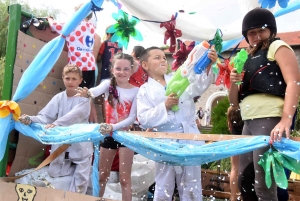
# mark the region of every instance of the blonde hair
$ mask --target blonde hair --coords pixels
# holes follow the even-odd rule
[[[80,78],[82,78],[82,73],[81,69],[77,66],[73,64],[69,64],[67,65],[63,68],[62,75],[63,78],[67,73],[75,73],[79,74]]]

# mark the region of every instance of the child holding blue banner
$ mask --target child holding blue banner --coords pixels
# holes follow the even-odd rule
[[[242,134],[247,135],[270,135],[270,145],[275,141],[280,141],[284,134],[289,139],[292,121],[296,108],[299,96],[299,73],[297,61],[294,52],[290,46],[276,37],[277,30],[276,21],[274,15],[266,9],[258,8],[248,11],[243,20],[242,29],[242,33],[249,45],[248,51],[249,55],[247,60],[244,65],[244,73],[238,73],[234,68],[230,75],[231,85],[229,95],[230,104],[237,107],[239,106],[241,110],[241,116],[244,121],[244,125]],[[241,188],[240,190],[242,194],[243,200],[278,201],[276,184],[272,176],[272,186],[267,188],[265,180],[265,174],[263,168],[258,163],[261,157],[270,147],[266,147],[243,155],[240,158],[239,168],[240,168],[239,184]],[[255,178],[254,188],[257,198],[247,198],[249,192],[253,192],[253,185],[246,189],[244,185],[248,183],[243,175],[250,166],[254,166]],[[235,84],[242,81],[241,85]]]
[[[22,115],[20,122],[27,125],[33,122],[35,123],[46,124],[45,128],[52,128],[58,126],[68,126],[81,123],[88,123],[88,120],[90,112],[90,103],[89,99],[74,96],[77,92],[76,90],[82,80],[82,72],[77,66],[68,64],[63,70],[62,77],[66,90],[54,96],[46,106],[35,116]],[[93,150],[92,142],[81,142],[72,144],[69,148],[49,164],[48,174],[52,177],[56,178],[71,175],[73,175],[73,177],[68,191],[85,194],[87,190],[91,166]],[[51,152],[54,151],[62,145],[52,145]]]
[[[103,134],[112,134],[113,131],[122,130],[129,130],[129,127],[133,124],[136,119],[136,95],[139,89],[128,82],[129,77],[132,75],[134,63],[132,56],[127,54],[119,53],[113,57],[111,69],[112,76],[111,79],[107,79],[102,82],[96,87],[90,89],[84,88],[85,89],[79,88],[77,96],[81,96],[88,97],[88,93],[96,97],[104,93],[105,95],[106,124],[100,124],[100,132]],[[118,148],[119,148],[119,178],[122,190],[122,200],[127,201],[132,201],[131,176],[131,171],[134,152],[115,140],[111,136],[107,136],[101,144],[100,153],[99,171],[100,173],[100,197],[103,197],[107,181],[110,175],[111,167]]]
[[[195,82],[187,86],[193,88],[191,95],[185,91],[178,99],[175,94],[166,95],[165,88],[172,76],[166,75],[168,67],[166,57],[163,51],[156,47],[151,47],[143,51],[140,58],[140,64],[147,73],[149,77],[147,82],[140,87],[137,97],[137,110],[138,120],[143,128],[154,128],[160,132],[198,133],[199,131],[196,122],[196,110],[193,98],[204,93],[211,83],[212,79],[211,65],[217,60],[217,53],[212,49],[208,55],[212,62],[203,73],[195,76]],[[175,181],[177,184],[180,200],[184,201],[193,200],[202,200],[201,171],[201,166],[172,166],[161,163],[156,163],[155,189],[154,198],[155,201],[162,200],[167,201],[171,201],[174,190]],[[201,145],[204,143],[197,141],[181,140],[178,142],[185,144]],[[175,105],[179,105],[179,111],[174,112],[170,109]],[[166,139],[166,143],[170,142]]]

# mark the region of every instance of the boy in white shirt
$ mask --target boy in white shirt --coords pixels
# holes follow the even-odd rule
[[[178,99],[175,94],[165,95],[165,88],[167,84],[171,79],[171,76],[166,75],[167,69],[167,62],[166,57],[163,51],[156,47],[152,47],[143,51],[143,52],[140,58],[140,63],[142,67],[147,73],[149,77],[147,82],[140,87],[137,97],[137,111],[138,119],[143,128],[156,128],[158,132],[170,132],[193,133],[199,133],[195,119],[195,110],[196,111],[193,98],[205,92],[212,82],[211,64],[215,62],[217,58],[216,52],[212,49],[209,54],[209,58],[213,61],[202,74],[196,75],[196,81],[190,84],[185,92]],[[156,184],[155,188],[154,201],[158,200],[171,201],[176,180],[180,199],[184,201],[193,200],[202,200],[201,173],[201,166],[172,166],[159,163],[156,163],[156,174],[155,178]],[[198,144],[203,144],[203,142],[199,142],[186,140],[179,140],[180,143]],[[170,109],[175,105],[179,105],[179,111],[174,112]]]
[[[88,120],[90,112],[90,99],[82,97],[75,97],[76,91],[83,79],[82,76],[82,71],[75,65],[69,64],[63,68],[62,77],[66,90],[55,95],[45,107],[35,116],[29,116],[25,114],[20,118],[21,123],[28,125],[33,122],[35,123],[46,124],[45,128],[52,128],[56,126],[69,126],[75,124],[88,123]],[[91,142],[81,142],[72,144],[69,148],[49,164],[48,174],[53,178],[73,175],[73,177],[68,191],[85,194],[87,190],[91,166],[93,147]],[[51,151],[54,151],[62,145],[52,145]]]

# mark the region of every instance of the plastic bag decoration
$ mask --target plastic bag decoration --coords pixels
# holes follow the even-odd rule
[[[230,89],[230,75],[231,71],[233,68],[234,67],[230,65],[230,60],[228,59],[224,59],[224,64],[218,63],[217,64],[217,65],[219,69],[219,73],[215,83],[217,86],[221,84],[223,84],[226,88]]]
[[[276,4],[277,1],[278,3],[281,8],[285,8],[287,7],[290,0],[259,0],[258,3],[261,4],[262,8],[269,8],[269,9],[274,7]]]
[[[189,47],[186,47],[186,44],[182,42],[182,41],[178,39],[178,44],[179,42],[180,47],[177,52],[172,55],[174,59],[174,61],[172,63],[172,71],[176,71],[186,60],[188,58],[188,54],[191,52],[195,45],[195,41],[194,41],[187,46]]]
[[[207,41],[203,41],[203,42],[195,46],[193,50],[189,53],[187,60],[184,63],[176,72],[171,79],[166,88],[166,96],[171,95],[169,94],[174,93],[179,97],[180,97],[189,85],[195,81],[195,75],[198,74],[194,72],[194,67],[199,60],[203,59],[203,57],[207,57],[207,54],[205,54],[208,50],[210,46],[210,45]],[[179,107],[176,105],[172,107],[172,111],[176,112],[177,111],[179,110]]]
[[[262,166],[265,172],[265,181],[268,188],[270,188],[272,184],[272,183],[271,173],[273,172],[273,176],[278,187],[282,188],[283,189],[287,189],[288,185],[288,183],[284,168],[286,168],[292,171],[293,172],[300,174],[300,164],[299,160],[297,160],[288,156],[284,155],[284,151],[283,153],[281,153],[276,150],[272,150],[272,148],[271,147],[269,151],[264,153],[264,154],[258,163],[261,167]]]
[[[213,40],[209,41],[210,44],[216,46],[214,47],[217,53],[219,54],[221,53],[223,48],[223,44],[222,33],[220,29],[218,29]]]
[[[175,28],[176,24],[177,12],[176,15],[172,15],[171,20],[166,22],[162,22],[160,25],[160,28],[165,27],[166,29],[164,36],[164,44],[167,44],[167,40],[171,39],[170,40],[170,45],[169,50],[172,54],[175,51],[176,47],[176,38],[183,36],[181,30]]]
[[[117,23],[111,26],[107,31],[107,33],[112,33],[113,35],[111,39],[112,42],[118,42],[118,45],[127,49],[130,38],[130,36],[136,40],[140,41],[144,40],[140,32],[135,27],[136,25],[140,20],[135,17],[131,17],[129,21],[128,16],[129,15],[122,10],[119,10],[118,13],[113,13],[112,16],[117,22]]]

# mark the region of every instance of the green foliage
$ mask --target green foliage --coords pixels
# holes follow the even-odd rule
[[[217,171],[218,167],[220,167],[220,171],[230,171],[231,169],[231,163],[230,158],[227,158],[223,159],[219,161],[215,161],[210,164],[209,168],[210,170],[214,170]],[[220,166],[219,164],[220,162]]]
[[[212,124],[213,126],[211,132],[213,134],[230,134],[230,131],[228,130],[227,121],[227,110],[230,104],[229,103],[228,97],[223,98],[225,99],[220,100],[216,106],[212,109]],[[230,171],[231,167],[230,157],[225,159],[220,160],[222,161],[214,161],[214,162],[202,165],[202,168],[207,169],[213,170],[217,170],[219,165],[221,172],[222,171]],[[219,162],[220,163],[220,167],[219,164]]]
[[[297,109],[297,114],[295,122],[295,127],[293,133],[292,131],[292,136],[295,137],[300,137],[300,100],[299,98]]]
[[[228,130],[227,121],[227,110],[229,106],[229,104],[228,97],[225,97],[225,98],[218,102],[217,106],[215,106],[212,110],[212,125],[213,125],[212,129],[212,133],[215,134],[230,134],[230,131]]]
[[[165,50],[169,49],[171,47],[168,45],[164,45],[159,48],[164,51]]]
[[[0,44],[0,57],[4,56],[6,52],[7,38],[8,22],[9,20],[8,15],[9,17],[8,11],[8,7],[10,4],[10,0],[0,0],[0,39],[1,37]],[[18,1],[18,3],[22,6],[22,10],[31,13],[35,16],[40,17],[44,17],[51,16],[55,17],[59,14],[60,10],[47,7],[46,7],[39,9],[31,7],[29,5],[27,1],[19,0]]]
[[[2,95],[3,81],[4,76],[5,62],[5,57],[1,57],[0,60],[0,100],[2,100]]]

